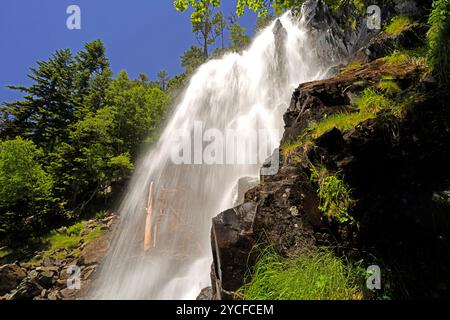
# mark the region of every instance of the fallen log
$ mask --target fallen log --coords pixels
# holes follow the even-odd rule
[[[153,202],[153,182],[151,182],[149,190],[148,200],[147,207],[147,212],[145,224],[145,228],[144,247],[144,251],[148,251],[152,246],[152,214],[153,208],[152,210]]]

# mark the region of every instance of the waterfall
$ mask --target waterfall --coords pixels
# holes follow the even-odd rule
[[[331,66],[319,61],[315,51],[321,50],[310,36],[305,20],[292,17],[290,13],[286,13],[257,35],[249,48],[241,53],[229,53],[219,59],[209,61],[199,68],[180,97],[172,115],[158,142],[143,157],[138,165],[119,210],[120,222],[109,252],[91,289],[89,299],[195,299],[202,288],[210,285],[210,268],[212,260],[210,240],[211,218],[233,205],[233,190],[241,177],[259,177],[260,168],[265,159],[258,158],[256,162],[229,163],[221,164],[207,163],[192,144],[181,152],[176,151],[184,143],[195,142],[207,130],[222,133],[229,130],[237,133],[237,140],[244,139],[258,131],[271,132],[256,148],[262,150],[278,148],[281,136],[274,133],[283,129],[283,116],[293,91],[300,83],[323,78]],[[237,143],[236,151],[238,155],[256,151],[247,145]],[[188,158],[190,151],[193,164],[185,163],[177,164],[173,154]],[[200,147],[206,147],[208,140],[204,136]],[[183,142],[179,138],[184,135],[190,137]]]

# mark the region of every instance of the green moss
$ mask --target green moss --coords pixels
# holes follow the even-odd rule
[[[350,208],[356,203],[352,198],[350,190],[341,177],[337,174],[331,174],[324,168],[313,168],[311,176],[311,180],[317,183],[319,187],[317,193],[320,200],[319,209],[329,218],[337,221],[342,224],[347,223],[353,224],[354,220],[349,213]]]
[[[294,257],[286,259],[279,256],[272,249],[267,249],[261,254],[255,267],[250,282],[241,288],[238,292],[245,300],[347,300],[354,299],[360,291],[358,285],[358,277],[351,266],[349,266],[329,251],[324,249],[302,253]]]
[[[385,32],[389,34],[389,35],[396,36],[400,35],[404,30],[406,30],[412,26],[416,24],[407,17],[405,16],[398,16],[393,18],[392,19],[390,23],[390,24],[386,26],[385,31]]]
[[[344,68],[342,69],[340,73],[343,74],[344,74],[348,73],[357,69],[362,66],[361,62],[357,61],[353,61]]]

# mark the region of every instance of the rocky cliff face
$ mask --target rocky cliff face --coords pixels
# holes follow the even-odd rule
[[[415,31],[405,30],[394,38],[380,34],[356,55],[360,62],[357,66],[330,79],[302,84],[295,90],[289,107],[284,116],[285,132],[281,142],[280,169],[276,175],[261,177],[261,184],[247,192],[243,204],[219,214],[213,221],[211,236],[214,261],[212,269],[212,293],[214,298],[222,299],[239,298],[236,292],[243,284],[258,256],[256,245],[272,245],[281,256],[291,256],[305,249],[324,245],[343,248],[349,259],[363,259],[369,266],[373,257],[382,265],[384,281],[389,287],[389,294],[397,298],[450,297],[450,281],[448,275],[450,267],[450,212],[449,197],[450,177],[448,166],[450,147],[450,116],[448,102],[423,64],[413,59],[392,62],[386,59],[376,59],[397,48],[411,48],[421,44],[421,26],[414,25]],[[355,202],[349,211],[354,223],[342,223],[325,215],[320,208],[319,185],[312,177],[312,173],[319,165],[329,172],[343,176]],[[376,110],[372,115],[361,119],[349,127],[332,126],[319,134],[311,134],[312,130],[334,115],[356,115],[361,113],[357,106],[359,97],[369,89],[382,91],[379,83],[388,81],[396,89],[384,98],[389,107],[383,108],[380,101],[374,103]]]

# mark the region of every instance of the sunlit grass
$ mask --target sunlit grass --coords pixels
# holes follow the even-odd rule
[[[334,255],[331,251],[323,249],[312,251],[304,252],[292,258],[283,258],[278,255],[271,249],[266,249],[259,258],[249,283],[241,288],[238,293],[246,300],[349,300],[357,297],[360,290],[358,284],[358,278],[357,274],[353,268]]]

